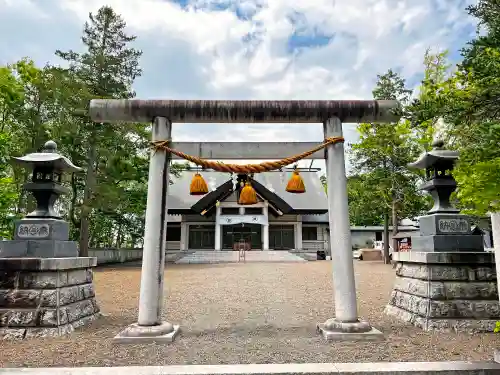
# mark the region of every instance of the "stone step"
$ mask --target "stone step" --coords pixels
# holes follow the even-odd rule
[[[235,263],[240,262],[239,257],[239,252],[235,251],[197,251],[187,255],[176,261],[175,263],[180,264],[197,263],[195,264],[214,263]],[[306,260],[287,251],[253,251],[247,252],[245,262],[305,262]]]

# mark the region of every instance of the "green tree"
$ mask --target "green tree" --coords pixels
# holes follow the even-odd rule
[[[460,151],[460,159],[454,174],[458,184],[457,194],[462,208],[475,215],[482,215],[488,211],[500,211],[500,176],[498,169],[500,162],[500,153],[498,146],[500,139],[500,100],[500,20],[498,16],[500,9],[500,3],[492,0],[481,0],[467,8],[468,13],[477,18],[479,25],[487,32],[479,34],[462,49],[463,60],[457,67],[456,71],[444,80],[428,83],[428,95],[423,97],[411,107],[412,121],[417,127],[419,123],[430,122],[440,118],[445,122],[447,131],[444,137],[450,147]]]
[[[25,215],[34,205],[33,199],[24,193],[23,186],[30,172],[11,165],[7,161],[12,156],[17,156],[32,152],[39,151],[41,147],[53,134],[61,115],[65,112],[62,97],[71,97],[74,91],[70,92],[60,79],[59,70],[48,65],[39,69],[30,59],[24,59],[0,68],[0,130],[2,167],[0,167],[1,189],[6,195],[2,200],[1,222],[5,224],[2,228],[3,237],[12,231],[12,219]]]
[[[460,91],[455,84],[451,93],[450,108],[454,113],[449,120],[452,125],[451,136],[455,146],[462,154],[455,174],[459,187],[457,195],[464,207],[476,215],[481,215],[489,211],[494,212],[500,211],[500,151],[498,147],[500,139],[500,2],[491,0],[481,0],[467,8],[468,13],[476,18],[480,27],[487,32],[478,35],[461,51],[464,59],[454,80],[459,82]]]
[[[148,176],[150,124],[94,124],[86,114],[90,98],[127,98],[135,96],[132,87],[133,81],[141,73],[137,62],[141,52],[127,46],[135,38],[126,35],[124,21],[108,7],[103,7],[86,23],[82,40],[86,48],[83,53],[57,51],[57,55],[69,62],[69,68],[50,66],[38,67],[28,58],[0,68],[0,161],[4,162],[0,168],[0,236],[10,236],[13,218],[25,215],[34,201],[21,190],[29,174],[24,170],[10,165],[7,161],[11,156],[17,156],[40,150],[43,144],[50,138],[56,140],[60,152],[70,158],[75,164],[84,168],[84,175],[76,174],[63,183],[70,185],[73,195],[61,197],[58,204],[65,218],[71,222],[71,239],[80,239],[82,255],[86,255],[88,245],[133,246],[138,244],[143,234]],[[185,168],[185,164],[173,163],[171,170],[173,175],[177,175]]]
[[[8,159],[10,158],[9,151],[9,147],[13,143],[8,133],[0,130],[0,238],[12,238],[12,232],[11,227],[16,216],[16,203],[19,198],[19,192],[13,178],[12,171]]]
[[[9,162],[11,149],[15,149],[15,139],[11,138],[10,131],[15,121],[16,115],[22,106],[23,100],[23,87],[15,75],[12,67],[0,67],[0,237],[7,238],[11,238],[11,227],[13,219],[16,217],[16,204],[19,198],[19,192],[15,183],[12,167]]]
[[[455,147],[461,152],[461,157],[454,175],[457,180],[459,187],[457,195],[463,205],[472,213],[483,214],[489,211],[495,212],[500,210],[500,151],[498,147],[500,140],[500,121],[499,114],[500,106],[495,102],[496,90],[498,90],[500,67],[500,51],[488,48],[474,57],[466,82],[462,80],[463,85],[468,85],[468,94],[475,97],[469,102],[476,102],[477,106],[467,108],[463,117],[451,120],[452,128],[450,132]]]
[[[376,191],[371,188],[377,184],[376,175],[369,173],[364,173],[355,175],[349,176],[347,181],[350,221],[351,225],[358,226],[372,226],[381,225],[383,222],[385,212],[379,201]]]
[[[424,66],[424,77],[419,88],[418,96],[413,100],[411,104],[405,107],[405,111],[404,117],[410,121],[417,140],[421,147],[426,151],[430,150],[435,137],[437,128],[441,127],[440,131],[444,131],[446,126],[443,122],[442,116],[445,103],[441,98],[443,90],[452,74],[450,70],[451,66],[448,61],[448,50],[434,53],[429,49],[425,52],[423,64]]]
[[[39,150],[50,134],[50,129],[52,125],[52,114],[57,112],[57,104],[54,99],[58,96],[56,81],[54,80],[51,67],[38,68],[31,60],[23,59],[4,68],[10,70],[16,81],[18,93],[8,106],[7,116],[3,115],[2,130],[8,134],[9,144],[8,149],[10,156],[17,156]],[[19,167],[13,167],[11,176],[16,185],[18,199],[15,210],[17,215],[25,214],[27,210],[32,209],[34,204],[32,199],[26,196],[21,188],[28,178],[29,172]]]
[[[347,185],[349,210],[350,224],[356,226],[362,226],[381,225],[383,222],[383,207],[379,205],[377,193],[372,189],[372,185],[376,183],[375,176],[369,173],[365,173],[361,174],[356,174],[347,177]],[[319,176],[326,193],[327,189],[327,184],[326,175]]]
[[[384,254],[385,262],[389,264],[389,220],[392,215],[393,234],[397,234],[399,218],[408,217],[413,217],[420,214],[426,205],[426,200],[417,188],[421,176],[408,170],[407,165],[415,160],[419,153],[419,145],[416,141],[409,121],[401,121],[397,123],[381,124],[364,123],[356,126],[360,137],[359,143],[353,144],[350,151],[351,159],[356,174],[369,174],[371,183],[370,187],[383,213],[384,231]],[[406,88],[405,80],[390,69],[386,74],[379,75],[376,86],[373,91],[373,98],[379,100],[398,100],[404,105],[409,103],[411,91]]]

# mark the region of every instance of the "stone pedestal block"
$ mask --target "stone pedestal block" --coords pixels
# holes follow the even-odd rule
[[[500,308],[496,278],[496,272],[494,254],[483,252],[468,252],[442,253],[420,252],[411,251],[404,253],[393,253],[393,260],[397,261],[395,285],[385,312],[425,330],[471,332],[492,332],[496,323],[500,318]]]
[[[99,310],[94,293],[92,268],[96,266],[97,262],[96,258],[80,257],[82,258],[0,258],[0,339],[21,339],[35,337],[58,336],[70,333],[76,328],[86,324],[99,316]]]
[[[78,257],[78,244],[73,241],[68,241],[69,231],[69,224],[63,220],[47,218],[26,218],[15,222],[14,240],[0,242],[0,258],[19,258],[23,257],[44,258],[55,258]]]
[[[25,218],[15,222],[14,240],[54,240],[67,241],[69,237],[69,223],[63,220],[47,218]]]
[[[412,236],[412,251],[423,252],[475,252],[484,251],[483,237],[479,235],[473,235],[469,234],[463,235],[451,234],[449,235],[439,235],[417,236]]]
[[[424,215],[419,218],[419,227],[420,235],[424,236],[439,235],[467,235],[471,233],[470,216],[459,214],[433,214],[431,215]]]
[[[38,258],[57,258],[78,257],[78,244],[74,241],[50,240],[9,240],[0,242],[0,258],[19,258],[23,257]]]
[[[430,215],[426,215],[419,218],[420,232],[420,236],[412,236],[412,251],[427,252],[478,252],[484,250],[483,239],[481,235],[471,235],[470,219],[467,215],[436,213]]]

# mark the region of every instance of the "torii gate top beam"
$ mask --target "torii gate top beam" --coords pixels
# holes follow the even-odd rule
[[[150,122],[156,117],[165,117],[175,123],[322,123],[331,117],[337,117],[343,122],[395,122],[400,118],[392,112],[399,106],[398,101],[380,100],[345,100],[341,101],[325,100],[222,100],[139,100],[93,99],[90,104],[90,116],[93,121],[100,122]]]

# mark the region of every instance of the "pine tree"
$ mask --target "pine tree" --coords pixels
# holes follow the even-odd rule
[[[126,22],[108,6],[102,6],[96,14],[89,13],[89,21],[85,23],[82,39],[86,51],[79,53],[72,50],[66,52],[56,51],[56,55],[69,63],[69,71],[78,80],[85,85],[90,96],[97,98],[105,98],[120,99],[131,98],[135,96],[132,86],[135,79],[141,75],[139,60],[142,52],[129,46],[137,37],[126,34]],[[80,256],[88,256],[90,217],[93,208],[96,204],[96,190],[102,187],[98,186],[99,169],[106,164],[106,158],[117,147],[123,150],[123,146],[120,142],[128,143],[126,136],[132,129],[123,125],[101,124],[94,123],[84,115],[78,137],[84,139],[87,151],[86,170],[80,219]],[[89,97],[84,97],[82,101],[82,107],[87,110],[89,102]]]

